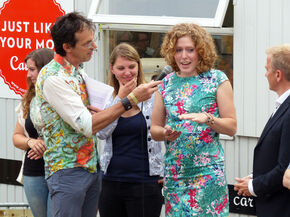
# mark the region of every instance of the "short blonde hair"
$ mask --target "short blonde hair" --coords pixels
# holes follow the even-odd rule
[[[174,57],[176,50],[175,51],[176,44],[178,39],[185,36],[189,36],[193,41],[197,50],[199,57],[199,62],[197,66],[197,72],[202,73],[210,70],[214,66],[217,56],[214,42],[212,36],[203,28],[196,24],[190,23],[182,23],[176,25],[166,34],[161,47],[161,54],[165,59],[168,64],[175,70],[173,71],[180,71],[175,61]]]
[[[272,57],[271,66],[274,71],[278,69],[282,71],[287,81],[290,81],[290,44],[281,44],[283,45],[279,45],[271,47],[266,50],[266,54],[271,56]]]
[[[145,83],[145,80],[141,62],[140,57],[136,49],[132,46],[126,43],[121,43],[114,48],[110,56],[109,63],[112,68],[118,57],[123,57],[129,60],[134,61],[138,64],[138,65],[137,86],[143,83]],[[119,88],[119,83],[114,74],[110,71],[109,74],[108,79],[109,77],[109,86],[110,84],[113,88],[114,86],[114,95],[116,96],[118,93],[120,86]]]

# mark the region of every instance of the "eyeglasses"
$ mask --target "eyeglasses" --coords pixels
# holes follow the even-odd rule
[[[96,48],[97,41],[97,37],[96,36],[93,40],[82,45],[84,47],[89,49],[93,49],[91,48],[96,49],[94,47],[94,43]]]
[[[96,39],[94,39],[94,40],[85,45],[88,49],[90,49],[94,47],[93,45],[96,44]]]

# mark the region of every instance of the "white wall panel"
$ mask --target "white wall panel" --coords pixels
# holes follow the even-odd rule
[[[290,15],[289,10],[290,12],[290,1],[288,0],[283,0],[282,5],[282,12],[283,16],[282,21],[282,28],[283,32],[282,33],[282,39],[283,43],[290,43],[290,33],[289,29]]]
[[[234,28],[234,53],[233,57],[234,73],[234,100],[237,114],[238,126],[238,133],[241,135],[245,134],[244,133],[244,122],[242,121],[244,116],[243,108],[244,102],[243,94],[245,85],[243,72],[245,71],[245,66],[244,62],[245,62],[244,56],[245,58],[245,53],[244,44],[242,43],[244,39],[243,40],[245,33],[244,27],[246,27],[240,23],[242,23],[242,19],[240,18],[244,17],[244,1],[235,1],[234,8],[234,26],[239,26],[239,28]],[[242,64],[239,63],[242,62]]]
[[[268,88],[268,83],[265,74],[266,55],[265,51],[269,44],[270,37],[268,32],[270,15],[269,17],[270,7],[269,0],[257,0],[257,8],[261,8],[257,12],[257,51],[261,52],[257,55],[256,70],[255,74],[257,82],[256,88],[257,96],[257,106],[255,111],[258,133],[257,131],[257,136],[259,133],[259,129],[263,129],[265,123],[269,116],[268,111],[269,106],[273,104],[271,103],[266,95],[271,94]]]
[[[243,47],[245,50],[244,54],[244,58],[245,62],[243,76],[244,74],[244,83],[246,86],[243,92],[244,96],[243,113],[247,115],[244,116],[245,125],[244,123],[244,134],[252,136],[252,135],[256,135],[256,111],[255,113],[256,107],[256,87],[257,79],[255,75],[256,71],[257,51],[256,47],[257,43],[256,39],[257,39],[256,31],[257,27],[256,20],[256,1],[245,1],[244,12],[244,17],[241,23],[246,24],[245,29],[244,39],[243,41],[244,45]]]
[[[268,82],[264,75],[265,71],[266,56],[265,51],[268,47],[286,42],[290,43],[290,16],[288,12],[290,9],[290,3],[286,0],[236,0],[234,6],[234,88],[235,103],[237,111],[238,125],[238,135],[255,137],[260,135],[265,124],[274,108],[274,102],[277,97],[276,94],[268,89]]]

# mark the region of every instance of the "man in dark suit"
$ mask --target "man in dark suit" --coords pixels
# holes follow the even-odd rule
[[[235,190],[238,191],[238,195],[249,196],[256,196],[256,214],[260,217],[290,217],[290,192],[287,188],[283,187],[282,182],[284,173],[287,168],[290,161],[290,45],[281,45],[267,49],[266,53],[267,53],[266,75],[269,85],[269,89],[274,91],[278,94],[278,98],[276,101],[276,109],[267,123],[254,150],[253,175],[242,178],[236,178]]]

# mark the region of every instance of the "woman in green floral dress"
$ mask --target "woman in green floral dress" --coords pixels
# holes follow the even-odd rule
[[[219,133],[233,136],[236,131],[236,118],[231,84],[223,72],[212,68],[217,57],[213,40],[209,33],[199,26],[194,24],[177,24],[166,35],[161,50],[162,54],[175,71],[164,78],[155,99],[152,121],[151,133],[154,140],[166,140],[165,169],[164,191],[166,216],[229,216],[228,195],[224,164],[224,151],[219,139]]]

